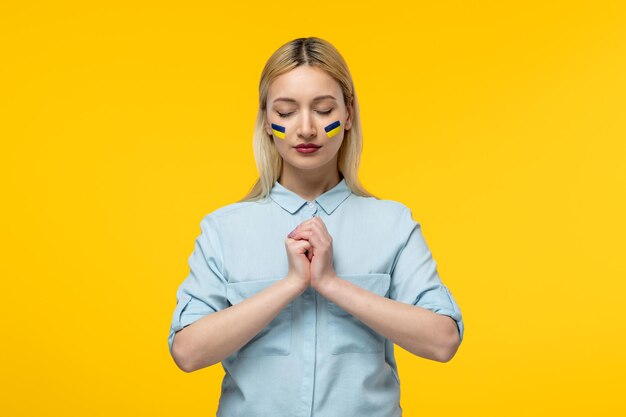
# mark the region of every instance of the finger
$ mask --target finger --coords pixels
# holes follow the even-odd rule
[[[298,253],[302,253],[304,254],[308,252],[312,252],[312,248],[311,244],[307,241],[300,241],[299,244],[298,249]]]
[[[316,216],[311,220],[314,220],[313,224],[319,227],[327,233],[328,233],[328,231],[324,222],[321,217]]]
[[[303,241],[301,242],[305,242],[307,246],[305,246],[306,249],[304,253],[304,254],[310,262],[311,261],[313,257],[313,248],[309,242],[307,241]]]
[[[306,239],[306,240],[310,239],[313,234],[314,234],[314,231],[304,230],[299,230],[294,233],[291,237],[291,239],[298,240]]]
[[[299,224],[301,225],[297,225],[288,235],[288,237],[292,238],[296,232],[309,229],[307,225]]]
[[[308,241],[312,246],[315,250],[324,250],[330,247],[330,240],[323,236],[320,236],[320,235],[316,233],[311,235],[311,237],[309,237]]]
[[[304,222],[299,225],[291,232],[290,231],[289,237],[293,238],[298,232],[307,231],[315,231],[320,234],[330,237],[330,235],[325,225],[321,219],[317,220],[314,218]]]
[[[311,224],[307,230],[311,232],[312,232],[312,236],[315,235],[319,236],[325,241],[332,241],[332,239],[330,235],[326,229],[321,223],[316,222]]]
[[[297,226],[293,231],[294,232],[305,231],[318,230],[318,228],[315,223],[311,222],[309,222],[305,224],[304,223]]]
[[[288,238],[289,241],[288,244],[291,250],[298,254],[304,254],[308,251],[312,251],[312,246],[308,241],[304,240],[300,240],[300,241]]]
[[[312,224],[309,230],[301,230],[297,231],[292,235],[291,239],[302,240],[308,240],[314,247],[319,248],[326,248],[331,246],[332,242],[332,238],[326,231],[321,229],[319,225]]]
[[[310,242],[304,240],[301,242],[306,242],[307,246],[307,250],[306,250],[305,254],[308,260],[311,261],[313,257],[313,248]]]

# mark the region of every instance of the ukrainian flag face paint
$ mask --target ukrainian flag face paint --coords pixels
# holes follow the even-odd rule
[[[330,138],[336,135],[340,131],[341,127],[340,121],[335,121],[329,125],[324,128],[328,137],[329,138]]]
[[[273,135],[281,139],[285,139],[285,131],[286,131],[285,127],[272,123],[271,126],[272,127]]]

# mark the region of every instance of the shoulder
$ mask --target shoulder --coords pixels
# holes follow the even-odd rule
[[[365,197],[352,194],[351,199],[356,207],[363,209],[372,210],[383,215],[396,216],[400,216],[408,214],[412,214],[410,208],[398,201],[387,199],[380,199],[373,197]]]
[[[265,202],[264,200],[255,201],[238,202],[225,205],[215,209],[209,213],[205,214],[201,221],[202,225],[214,225],[232,222],[237,222],[244,218],[248,217],[256,213]]]
[[[218,208],[207,214],[209,216],[216,220],[229,217],[245,215],[251,209],[258,205],[258,202],[238,202],[236,203],[232,203]]]
[[[410,230],[419,224],[413,217],[412,210],[406,205],[399,201],[388,199],[380,199],[373,197],[358,196],[354,194],[350,197],[351,203],[351,209],[360,212],[359,217],[368,219],[368,224],[377,224],[384,228],[388,228],[394,230],[408,229]]]

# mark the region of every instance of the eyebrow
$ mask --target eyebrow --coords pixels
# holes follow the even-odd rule
[[[331,99],[336,101],[335,97],[331,95],[321,95],[323,96],[318,96],[313,99],[312,101],[314,102],[326,99]],[[278,97],[272,102],[274,103],[278,101],[294,102],[295,104],[296,100],[292,98],[282,97]]]

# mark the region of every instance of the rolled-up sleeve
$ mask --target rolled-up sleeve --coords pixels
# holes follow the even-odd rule
[[[464,326],[460,308],[449,290],[442,282],[437,271],[437,265],[424,238],[420,223],[413,220],[411,210],[405,207],[399,219],[400,223],[398,227],[399,236],[406,239],[395,259],[391,274],[390,298],[395,300],[425,308],[437,313],[449,316],[456,321],[461,341],[464,337]]]
[[[226,280],[223,275],[223,261],[218,232],[215,221],[210,215],[206,215],[200,223],[201,233],[195,241],[194,249],[188,260],[190,270],[188,276],[180,285],[177,291],[177,302],[172,319],[168,341],[171,354],[175,333],[186,326],[207,315],[225,308],[229,306],[226,296]]]

